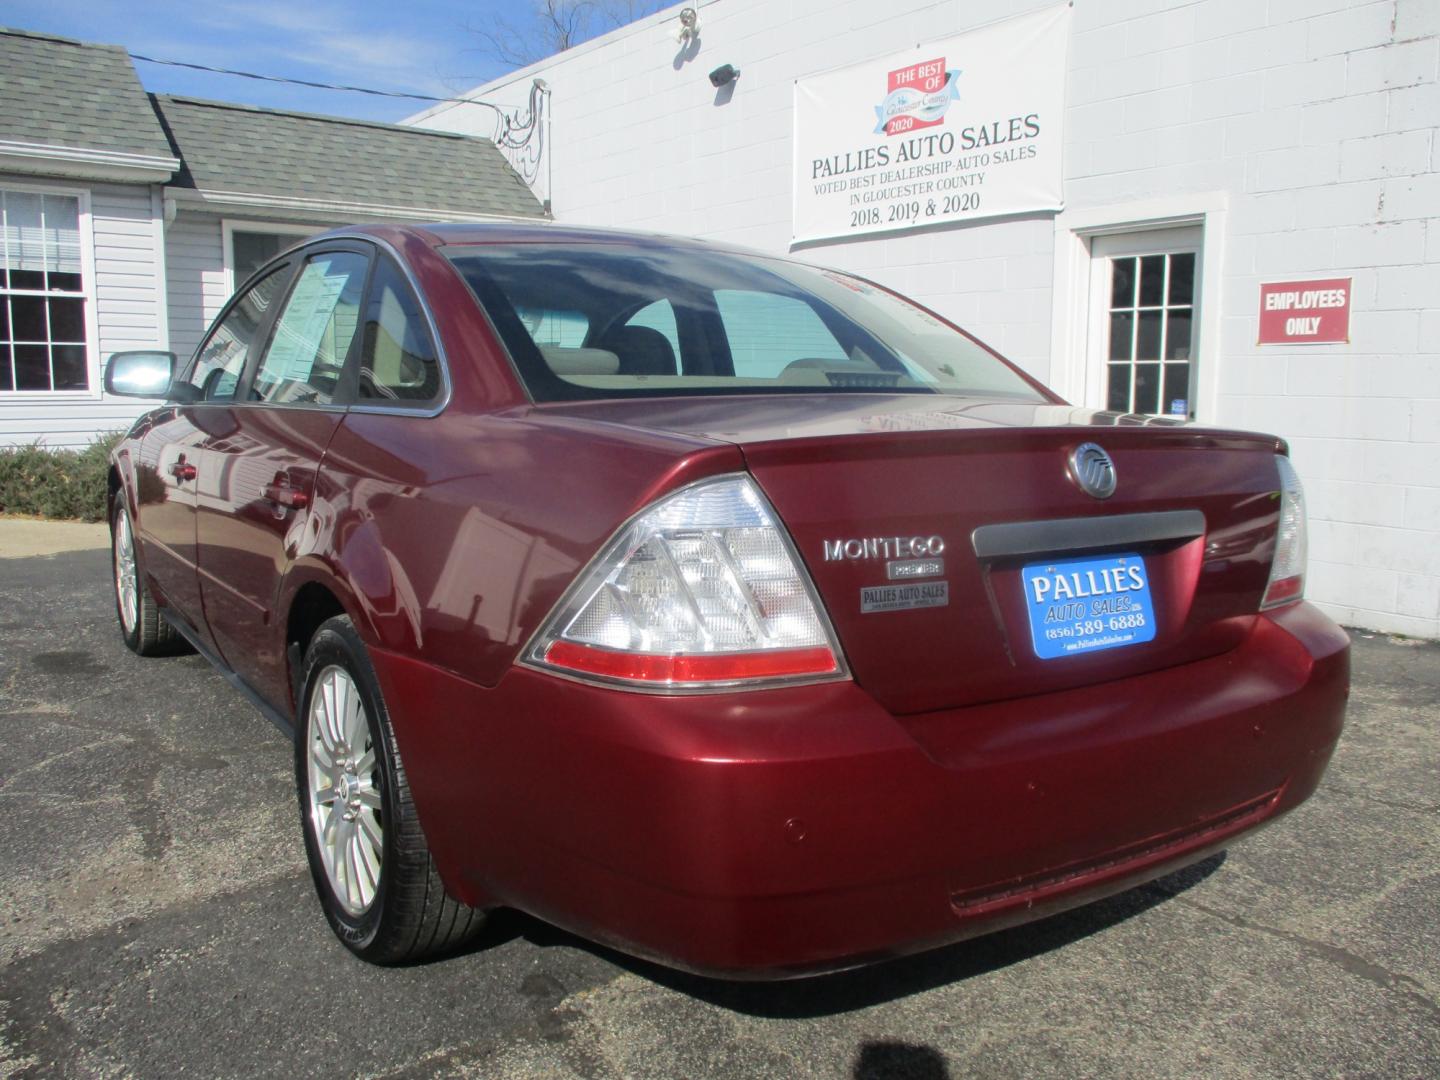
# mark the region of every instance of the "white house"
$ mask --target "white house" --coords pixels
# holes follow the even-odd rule
[[[1029,38],[997,21],[1047,8],[1034,0],[792,0],[701,0],[690,4],[699,32],[683,42],[679,5],[463,95],[520,108],[537,91],[549,104],[548,161],[523,163],[557,220],[722,238],[862,273],[917,297],[967,327],[1077,403],[1114,411],[1114,423],[1142,422],[1134,414],[1173,414],[1207,424],[1270,430],[1289,440],[1310,501],[1310,596],[1345,624],[1440,637],[1440,309],[1440,2],[1427,0],[1080,0],[1053,15],[1063,27],[1059,51],[1025,51]],[[867,232],[865,192],[849,190],[854,210],[829,237],[797,243],[823,208],[817,180],[863,183],[866,154],[897,145],[872,107],[945,110],[930,132],[986,129],[986,141],[1025,140],[1033,108],[987,116],[981,70],[1009,67],[993,76],[1020,103],[1058,71],[1055,114],[1039,120],[1056,190],[1000,218],[953,200],[959,220]],[[855,99],[853,156],[804,157],[823,126],[841,121],[805,103]],[[473,104],[442,104],[407,121],[432,130],[491,132],[491,112]],[[938,63],[936,86],[957,69],[959,100],[887,98]],[[934,169],[968,167],[959,143]],[[1298,341],[1338,337],[1332,344],[1258,344],[1262,336]],[[897,192],[909,181],[894,169],[879,176]]]
[[[279,248],[322,229],[357,221],[542,217],[543,207],[489,140],[398,126],[145,93],[123,48],[0,28],[0,316],[0,446],[38,441],[50,447],[82,446],[98,434],[126,426],[145,405],[102,393],[102,364],[116,350],[160,347],[186,357],[235,285]]]

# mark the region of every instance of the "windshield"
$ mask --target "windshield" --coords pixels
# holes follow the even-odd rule
[[[455,246],[445,251],[490,316],[533,399],[537,402],[655,395],[788,392],[891,392],[1044,399],[1025,379],[982,346],[915,305],[851,275],[776,259],[692,249],[606,244],[545,244]]]

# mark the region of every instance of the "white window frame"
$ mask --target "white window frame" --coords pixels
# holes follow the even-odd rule
[[[1136,232],[1152,232],[1180,226],[1200,226],[1201,232],[1195,299],[1198,315],[1193,328],[1192,383],[1195,421],[1212,425],[1218,417],[1221,353],[1223,259],[1228,199],[1225,192],[1209,192],[1063,211],[1055,218],[1050,385],[1068,401],[1088,408],[1104,409],[1103,361],[1095,343],[1105,340],[1095,325],[1096,299],[1092,288],[1093,264],[1092,243],[1096,237]]]
[[[227,297],[234,294],[240,282],[235,280],[235,261],[233,247],[234,232],[272,233],[278,235],[294,236],[297,241],[323,231],[332,226],[274,222],[239,219],[222,219],[223,263]]]
[[[81,266],[86,332],[87,390],[16,390],[0,392],[0,406],[13,402],[99,401],[102,397],[98,319],[98,284],[96,277],[90,190],[86,188],[23,182],[0,177],[0,189],[64,197],[78,198],[78,226],[81,254]]]
[[[1146,255],[1195,252],[1198,275],[1196,281],[1204,280],[1203,230],[1195,226],[1173,225],[1154,230],[1104,234],[1091,238],[1091,269],[1089,327],[1085,381],[1085,401],[1099,401],[1108,409],[1108,376],[1109,372],[1111,295],[1113,286],[1112,269],[1114,260]],[[1191,354],[1187,359],[1192,378],[1198,375],[1194,350],[1199,317],[1203,317],[1204,306],[1198,288],[1193,288],[1190,308],[1192,321]],[[1162,383],[1157,393],[1157,406],[1167,405]],[[1162,308],[1170,309],[1168,296],[1163,299]],[[1162,408],[1155,415],[1172,416]]]

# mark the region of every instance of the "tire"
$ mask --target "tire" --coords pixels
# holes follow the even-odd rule
[[[138,655],[147,657],[173,654],[189,650],[188,642],[163,618],[140,571],[134,532],[122,492],[112,518],[112,579],[115,593],[117,618],[125,645]]]
[[[367,653],[348,616],[328,619],[314,634],[305,655],[297,730],[295,764],[303,834],[310,870],[325,916],[342,943],[364,961],[385,965],[415,962],[457,949],[478,934],[486,914],[450,898],[439,878],[421,830],[383,696]]]

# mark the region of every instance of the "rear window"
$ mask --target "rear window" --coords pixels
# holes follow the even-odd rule
[[[489,314],[535,401],[663,395],[788,392],[894,392],[1041,399],[1041,395],[1016,372],[974,341],[913,304],[852,276],[779,259],[689,249],[596,243],[588,244],[508,244],[453,247],[445,251]]]

